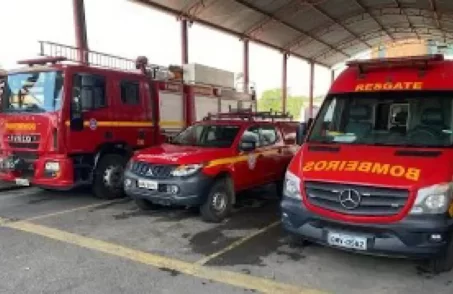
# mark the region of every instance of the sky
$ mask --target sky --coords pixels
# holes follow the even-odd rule
[[[180,64],[181,56],[180,24],[174,16],[124,0],[85,0],[89,49],[130,58],[145,54],[152,63],[161,65]],[[17,60],[35,57],[39,51],[38,40],[51,41],[75,46],[75,36],[73,25],[72,0],[0,0],[0,25],[3,37],[0,46],[0,65],[7,69],[15,67]],[[238,73],[242,71],[242,43],[238,38],[195,24],[189,30],[189,62],[202,64]],[[259,93],[265,90],[281,87],[282,77],[282,55],[277,51],[252,43],[249,48],[250,56],[250,78]],[[306,62],[291,56],[288,61],[288,79],[289,95],[309,95],[309,66]],[[328,90],[331,81],[330,70],[315,65],[315,81],[314,92],[315,96],[324,95]]]

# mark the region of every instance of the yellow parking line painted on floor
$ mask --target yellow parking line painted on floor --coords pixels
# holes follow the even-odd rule
[[[0,217],[0,226],[4,226],[2,225],[8,222],[8,220]]]
[[[282,222],[278,221],[277,221],[255,232],[236,241],[231,244],[223,249],[204,258],[196,262],[196,264],[200,265],[204,265],[205,264],[211,260],[218,257],[219,256],[225,254],[225,253],[234,249],[251,239],[258,235],[263,233],[272,228],[280,224]]]
[[[26,221],[19,221],[5,224],[2,226],[25,232],[70,244],[126,259],[159,268],[163,268],[176,271],[184,274],[196,277],[247,289],[252,289],[264,293],[276,293],[283,294],[287,293],[314,294],[326,293],[317,290],[299,287],[278,282],[269,279],[228,271],[213,268],[153,254],[140,251],[99,240],[82,236],[64,231],[36,224]]]
[[[120,202],[125,200],[123,199],[114,199],[116,200],[107,201],[99,203],[92,204],[78,207],[60,211],[55,212],[37,216],[25,219],[22,221],[32,221],[39,220],[47,218],[61,215],[73,212],[89,209],[100,207],[104,205],[114,204],[115,203]]]

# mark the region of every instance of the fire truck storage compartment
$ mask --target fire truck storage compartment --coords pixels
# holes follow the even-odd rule
[[[183,66],[184,76],[183,74],[184,83],[187,84],[213,85],[225,88],[234,88],[235,79],[234,78],[234,73],[232,72],[194,63],[184,64]]]
[[[184,95],[182,91],[177,91],[163,90],[159,92],[160,116],[160,125],[163,130],[171,133],[180,131],[185,125],[184,120]],[[182,89],[182,87],[179,88]]]
[[[224,97],[220,97],[220,112],[227,112],[231,109],[235,109],[239,108],[239,101],[232,98]]]
[[[218,97],[212,96],[205,96],[196,94],[194,95],[195,109],[195,116],[197,121],[200,121],[210,113],[218,113],[219,111],[219,101]]]

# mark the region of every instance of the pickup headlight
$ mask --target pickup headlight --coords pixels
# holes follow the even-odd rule
[[[296,199],[301,199],[301,195],[300,186],[301,182],[300,178],[288,170],[285,175],[284,185],[284,189],[283,191],[285,196]]]
[[[181,165],[179,166],[171,172],[171,175],[176,177],[187,176],[191,175],[197,172],[201,169],[202,169],[204,165],[202,164],[189,164],[187,165]]]
[[[410,214],[416,215],[425,214],[441,214],[447,212],[452,202],[453,198],[453,183],[448,183],[438,184],[431,186],[419,189],[413,208],[411,210]]]
[[[47,161],[45,164],[45,171],[50,172],[59,172],[60,170],[60,163],[58,162],[51,161]]]

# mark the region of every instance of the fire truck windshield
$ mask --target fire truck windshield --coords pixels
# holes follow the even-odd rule
[[[425,91],[390,91],[386,92],[377,92],[337,94],[328,96],[325,101],[315,122],[307,142],[320,143],[330,143],[419,147],[443,147],[452,146],[453,140],[453,122],[452,118],[453,92]]]
[[[233,143],[239,131],[240,127],[231,125],[217,125],[197,124],[189,127],[173,138],[174,139],[170,142],[175,145],[196,146],[202,147],[225,148],[229,148]]]
[[[35,72],[11,74],[7,76],[4,86],[2,97],[2,105],[3,112],[52,112],[60,109],[61,104],[63,84],[63,76],[61,72],[57,71],[47,71],[45,72]]]

